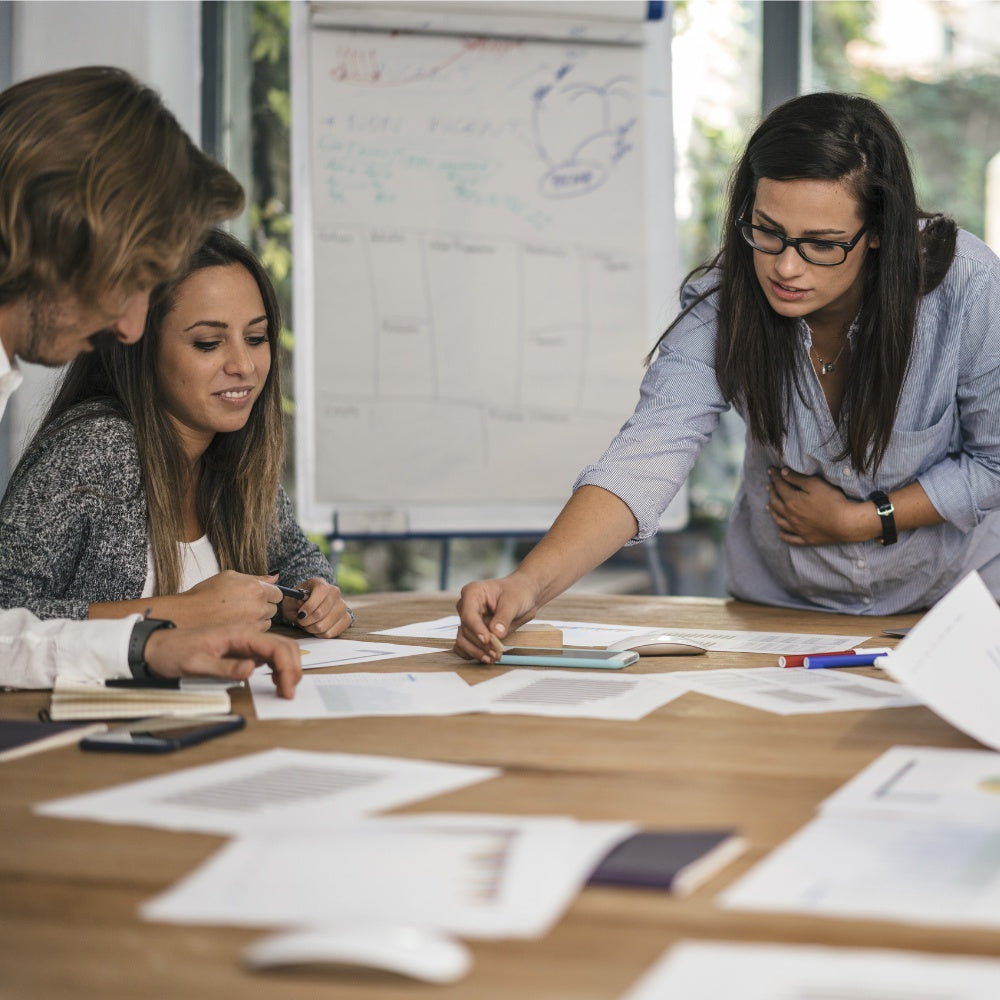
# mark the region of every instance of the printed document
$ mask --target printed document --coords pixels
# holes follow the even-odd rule
[[[865,919],[883,919],[909,923],[1000,928],[1000,754],[991,751],[898,746],[890,749],[824,801],[817,817],[734,884],[722,897],[725,906],[752,910],[775,910]]]
[[[261,720],[353,717],[366,716],[429,716],[465,713],[474,710],[470,686],[456,673],[444,671],[423,673],[353,673],[304,676],[297,687],[294,699],[278,698],[270,675],[253,675],[249,682],[257,717]]]
[[[305,670],[321,667],[338,666],[354,666],[363,663],[396,658],[442,652],[441,648],[412,645],[373,642],[338,638],[329,639],[305,638],[298,641],[302,657],[302,665]],[[270,673],[270,668],[262,667],[259,672]]]
[[[430,814],[410,817],[388,817],[315,835],[289,831],[279,838],[254,836],[235,840],[174,887],[143,906],[145,918],[173,922],[245,926],[326,925],[347,922],[410,924],[477,938],[536,938],[551,929],[604,855],[634,831],[625,823],[582,823],[569,818]]]
[[[667,952],[620,1000],[721,1000],[728,997],[743,1000],[936,1000],[996,1000],[1000,995],[1000,960],[934,955],[882,949],[842,949],[816,946],[682,941]]]
[[[774,911],[919,924],[961,926],[1000,929],[1000,842],[995,825],[943,820],[910,821],[858,814],[823,814],[792,836],[721,895],[724,907],[757,911]]]
[[[939,716],[988,747],[1000,749],[1000,609],[978,574],[974,572],[968,575],[925,615],[884,661],[886,671]]]
[[[498,776],[499,768],[462,765],[386,757],[279,749],[274,749],[222,762],[195,767],[98,791],[38,804],[34,810],[43,815],[228,835],[260,831],[284,835],[291,829],[329,829],[373,812],[393,808]]]
[[[761,667],[723,669],[703,672],[685,671],[668,674],[672,681],[700,693],[781,715],[810,714],[836,711],[863,710],[906,706],[918,704],[917,700],[897,683],[836,670],[813,670]]]
[[[513,669],[503,675],[475,685],[473,691],[479,702],[478,711],[494,714],[524,714],[544,716],[625,720],[632,721],[639,719],[683,694],[685,686],[673,682],[669,674],[606,674],[583,670],[549,670]]]
[[[1000,830],[1000,753],[988,750],[896,746],[889,749],[822,803],[821,810],[828,813],[860,813],[891,818],[944,820],[957,819],[988,823]]]
[[[793,653],[818,653],[831,650],[853,648],[871,637],[863,635],[811,634],[733,630],[682,629],[663,625],[663,632],[677,639],[699,645],[710,651],[770,653],[776,654]],[[564,646],[605,648],[615,642],[646,635],[659,627],[655,624],[638,625],[605,624],[537,619],[534,624],[551,626],[562,630]],[[451,642],[456,638],[459,616],[447,616],[439,619],[380,631],[374,634],[391,636],[445,640]]]

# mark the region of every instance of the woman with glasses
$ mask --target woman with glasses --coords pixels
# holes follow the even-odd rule
[[[733,174],[721,247],[715,258],[690,276],[682,292],[682,309],[652,353],[636,410],[598,462],[584,470],[566,507],[544,538],[509,577],[470,584],[462,591],[457,651],[489,663],[497,658],[488,633],[503,636],[626,543],[650,537],[724,411],[733,407],[747,424],[745,459],[725,543],[727,589],[737,598],[784,607],[879,615],[926,609],[972,568],[1000,595],[1000,263],[986,246],[948,219],[919,210],[903,139],[880,107],[863,97],[821,92],[796,98],[773,110],[754,132]]]

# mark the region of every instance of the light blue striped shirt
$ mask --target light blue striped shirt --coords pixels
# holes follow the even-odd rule
[[[741,481],[731,514],[725,544],[727,589],[733,596],[758,603],[859,614],[889,614],[924,609],[942,596],[969,570],[978,569],[995,595],[1000,595],[1000,260],[980,240],[960,230],[955,259],[943,282],[920,302],[912,356],[888,450],[875,479],[836,457],[843,445],[808,355],[812,335],[802,320],[798,366],[805,400],[794,394],[783,455],[747,437]],[[718,386],[713,369],[718,300],[713,295],[687,314],[664,342],[642,382],[638,407],[599,461],[583,470],[576,485],[593,484],[613,492],[628,505],[640,525],[634,542],[654,534],[663,511],[679,489],[728,405]],[[887,546],[875,541],[821,546],[791,546],[780,539],[768,510],[768,467],[784,465],[802,474],[820,476],[853,499],[865,499],[875,488],[890,492],[918,480],[945,523],[900,533],[898,544]],[[685,288],[681,301],[685,305],[714,278],[710,275]]]

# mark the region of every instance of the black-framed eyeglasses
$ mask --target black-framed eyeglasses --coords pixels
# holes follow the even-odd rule
[[[842,264],[851,250],[855,247],[868,228],[866,223],[849,242],[819,240],[812,238],[790,238],[772,229],[752,224],[739,217],[735,224],[743,238],[754,249],[770,255],[779,255],[789,246],[794,247],[797,252],[806,262],[820,266],[836,266]],[[745,211],[745,207],[740,212],[741,217]]]

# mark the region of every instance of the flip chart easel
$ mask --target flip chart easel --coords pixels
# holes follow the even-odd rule
[[[293,3],[293,161],[295,200],[296,461],[299,516],[307,527],[339,537],[490,534],[516,536],[543,533],[561,508],[580,469],[599,456],[636,403],[643,357],[675,310],[679,272],[675,255],[668,23],[648,20],[648,3],[381,4]],[[671,529],[687,523],[684,487],[663,521]]]

